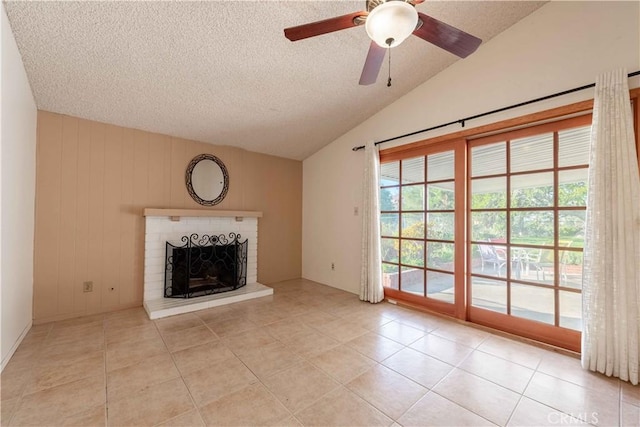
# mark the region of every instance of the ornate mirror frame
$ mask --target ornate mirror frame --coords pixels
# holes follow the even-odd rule
[[[187,189],[191,197],[198,203],[205,206],[213,206],[221,202],[225,197],[228,191],[229,185],[229,176],[225,165],[219,158],[211,154],[204,153],[196,156],[192,159],[187,167],[185,177]],[[222,173],[223,182],[218,184],[222,186],[222,188],[216,198],[210,200],[204,199],[199,195],[198,195],[194,189],[192,178],[194,169],[202,161],[212,161],[219,167]]]

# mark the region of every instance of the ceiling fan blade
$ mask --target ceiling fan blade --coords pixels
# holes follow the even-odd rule
[[[372,41],[366,59],[359,82],[360,85],[369,85],[375,83],[383,62],[387,49],[380,47],[379,45]]]
[[[482,40],[459,29],[438,20],[425,14],[418,12],[419,18],[422,21],[423,25],[413,32],[413,34],[441,48],[462,58],[466,57],[475,51],[481,43]]]
[[[354,22],[354,18],[361,17],[365,17],[369,14],[365,11],[361,11],[337,17],[288,28],[284,30],[285,37],[291,41],[295,41],[328,33],[353,27],[362,24]]]

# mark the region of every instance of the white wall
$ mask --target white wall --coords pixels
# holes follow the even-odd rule
[[[36,160],[35,156],[37,115],[37,110],[23,64],[5,12],[3,3],[0,19],[1,47],[0,97],[1,101],[0,114],[1,118],[0,181],[1,194],[0,201],[0,299],[1,338],[0,347],[3,369],[32,323],[33,267],[34,235],[35,171]]]
[[[359,287],[361,218],[354,215],[354,207],[361,208],[361,191],[363,152],[354,153],[351,149],[369,140],[381,140],[593,82],[599,73],[620,67],[626,67],[628,72],[640,70],[640,2],[550,2],[482,46],[467,59],[459,61],[318,152],[303,162],[303,277],[356,293]],[[562,97],[469,122],[465,125],[470,128],[587,99],[593,98],[593,88]],[[453,126],[448,128],[392,143],[397,145],[455,132],[461,128]],[[640,87],[640,78],[630,80],[630,87]],[[369,88],[380,91],[387,89],[382,83]],[[335,271],[331,271],[331,262],[335,262]]]

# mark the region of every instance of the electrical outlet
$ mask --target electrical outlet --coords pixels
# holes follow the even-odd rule
[[[93,290],[93,282],[91,281],[86,281],[84,282],[83,283],[83,292],[92,292]]]
[[[335,270],[335,265],[332,261],[331,265],[331,269],[332,271]]]

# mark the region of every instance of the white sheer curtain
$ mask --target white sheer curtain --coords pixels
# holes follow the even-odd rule
[[[640,317],[640,183],[626,70],[618,70],[598,76],[596,82],[592,129],[584,256],[583,301],[582,365],[586,369],[599,372],[638,384]]]
[[[361,300],[377,303],[383,300],[384,296],[381,267],[380,230],[379,181],[379,154],[377,146],[372,142],[368,142],[365,146],[365,154],[362,217],[363,222],[362,233],[362,264],[360,290],[359,296]]]

